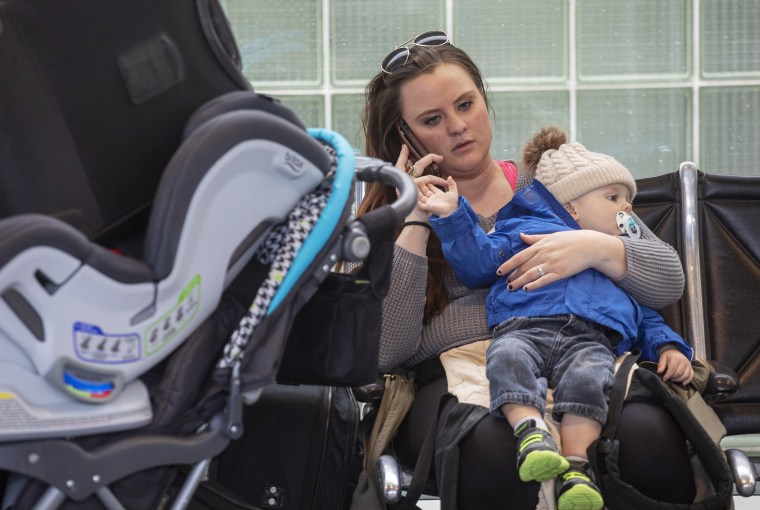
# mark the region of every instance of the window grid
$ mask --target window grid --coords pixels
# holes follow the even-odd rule
[[[360,114],[365,86],[385,53],[398,43],[425,30],[444,27],[457,45],[469,52],[485,74],[494,102],[494,157],[517,158],[521,144],[541,126],[554,121],[568,129],[571,140],[579,139],[593,150],[606,151],[627,164],[637,178],[676,170],[678,162],[689,160],[711,172],[751,175],[760,172],[753,164],[754,147],[746,142],[758,140],[760,129],[760,108],[754,106],[760,87],[760,37],[754,29],[760,10],[760,0],[643,0],[639,2],[613,2],[609,0],[536,0],[526,9],[522,0],[400,0],[388,3],[371,0],[292,0],[301,18],[271,19],[286,12],[275,7],[279,4],[261,0],[222,0],[242,49],[245,71],[257,91],[274,95],[294,108],[307,124],[314,122],[341,133],[362,153]],[[641,147],[657,147],[660,152],[642,153]],[[275,68],[267,67],[272,60],[284,56]],[[610,100],[609,109],[594,101]],[[283,63],[304,69],[282,69]],[[641,29],[620,26],[624,21]],[[257,13],[253,19],[245,16],[253,10]]]

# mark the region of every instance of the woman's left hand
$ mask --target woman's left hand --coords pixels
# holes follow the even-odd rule
[[[586,269],[595,268],[615,281],[625,275],[627,267],[623,242],[618,237],[590,230],[573,230],[538,235],[521,234],[522,240],[530,246],[516,254],[498,268],[497,275],[508,275],[509,290],[523,289],[528,291],[540,288],[561,279],[572,276]]]

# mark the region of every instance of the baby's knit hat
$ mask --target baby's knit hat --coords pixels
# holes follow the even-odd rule
[[[614,158],[610,156],[590,151],[579,143],[574,142],[560,145],[559,149],[549,149],[542,154],[535,172],[535,177],[564,205],[592,190],[612,184],[624,184],[630,191],[632,201],[637,191],[635,180],[629,170]]]

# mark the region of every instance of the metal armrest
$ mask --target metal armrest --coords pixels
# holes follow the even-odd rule
[[[397,459],[393,455],[385,454],[378,459],[377,467],[380,486],[385,502],[393,504],[399,501],[403,491],[409,488],[412,478],[412,472],[403,469]]]
[[[738,376],[735,371],[723,363],[716,360],[710,360],[702,359],[694,362],[694,363],[705,367],[709,369],[710,375],[706,386],[703,395],[706,400],[710,402],[714,402],[719,399],[726,396],[737,392],[739,388]]]
[[[730,467],[737,491],[742,497],[749,497],[754,495],[756,483],[760,477],[758,476],[756,467],[744,452],[738,449],[727,449],[725,453]]]
[[[379,403],[383,395],[385,387],[384,378],[380,376],[373,382],[365,385],[352,388],[354,395],[358,402],[373,404]]]

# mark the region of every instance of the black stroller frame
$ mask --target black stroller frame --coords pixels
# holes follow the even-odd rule
[[[313,279],[318,283],[326,277],[332,264],[338,260],[360,261],[369,255],[371,246],[365,220],[351,220],[349,214],[353,199],[355,161],[359,165],[355,176],[361,181],[382,182],[398,187],[400,198],[377,217],[385,217],[382,229],[392,229],[412,209],[417,194],[411,179],[384,162],[368,158],[355,159],[348,144],[336,133],[313,130],[314,136],[326,136],[337,146],[339,170],[327,173],[335,179],[342,178],[342,184],[330,185],[332,197],[338,195],[331,210],[326,206],[300,246],[295,246],[294,262],[312,240],[316,255],[308,255],[312,260],[303,264],[298,275],[288,283],[295,263],[285,268],[286,276],[277,292],[271,295],[272,286],[261,285],[258,296],[269,296],[265,303],[268,309],[258,315],[257,322],[266,325],[260,330],[247,326],[236,331],[237,337],[244,336],[245,343],[236,342],[238,355],[229,356],[231,341],[225,350],[227,363],[219,363],[214,378],[227,384],[212,385],[203,400],[217,403],[210,407],[221,407],[194,426],[199,432],[184,436],[153,433],[123,438],[93,449],[85,448],[67,438],[44,438],[0,443],[0,468],[46,482],[49,486],[34,508],[56,509],[67,499],[81,501],[94,494],[107,509],[124,508],[108,485],[134,473],[160,466],[193,465],[170,508],[178,510],[186,507],[206,473],[211,460],[242,433],[242,404],[255,402],[261,389],[274,381],[287,338],[288,328],[277,325],[267,328],[267,321],[285,323],[317,289],[308,283]],[[270,366],[268,371],[254,374],[247,382],[240,374],[243,362],[249,366]],[[273,310],[285,310],[273,316]],[[281,305],[268,307],[273,301]]]
[[[417,196],[410,178],[384,162],[356,156],[341,135],[324,130],[307,130],[293,112],[274,99],[254,93],[240,71],[240,57],[218,0],[139,0],[131,2],[76,0],[65,5],[49,0],[10,0],[0,3],[0,191],[0,231],[4,240],[0,261],[0,482],[14,508],[105,507],[110,509],[154,507],[174,494],[173,509],[186,508],[212,459],[242,432],[242,405],[254,402],[262,388],[276,380],[292,320],[339,260],[361,261],[372,255],[412,207]],[[276,303],[259,312],[257,327],[242,335],[241,351],[216,368],[226,343],[269,274],[271,262],[259,258],[299,201],[321,188],[330,189],[322,211],[300,238],[282,280],[262,291]],[[352,219],[353,190],[360,182],[382,182],[400,189],[399,200],[372,218]],[[176,488],[177,466],[192,466],[180,488]]]

